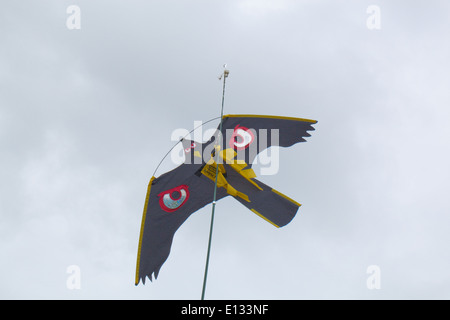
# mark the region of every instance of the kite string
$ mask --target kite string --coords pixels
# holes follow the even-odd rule
[[[165,159],[170,153],[178,144],[179,143],[194,131],[200,127],[212,121],[219,119],[221,117],[215,117],[201,124],[193,129],[172,146],[159,163],[156,168],[152,175],[154,177],[158,169],[162,163]]]

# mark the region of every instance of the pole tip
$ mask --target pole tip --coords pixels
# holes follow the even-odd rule
[[[222,80],[222,77],[227,78],[229,74],[229,70],[225,67],[227,67],[227,64],[224,64],[223,66],[224,70],[222,74],[219,74],[221,75],[217,78],[220,80]]]

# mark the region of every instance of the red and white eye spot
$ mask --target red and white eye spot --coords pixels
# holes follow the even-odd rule
[[[180,185],[180,186],[173,188],[158,194],[159,202],[161,209],[167,212],[173,212],[177,210],[185,204],[189,197],[188,185]]]
[[[254,136],[253,132],[249,129],[245,127],[241,126],[237,125],[239,126],[236,126],[232,135],[229,141],[229,145],[233,148],[238,150],[242,150],[248,148],[248,147],[254,140]]]
[[[188,147],[184,149],[186,153],[188,153],[193,149],[196,147],[196,143],[194,142],[192,142],[190,147]]]

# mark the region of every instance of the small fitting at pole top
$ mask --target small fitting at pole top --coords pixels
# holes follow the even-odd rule
[[[221,80],[222,80],[222,77],[227,78],[229,74],[229,70],[228,69],[224,69],[224,72],[223,73],[219,75],[218,79]],[[225,63],[224,68],[226,68],[226,64]]]

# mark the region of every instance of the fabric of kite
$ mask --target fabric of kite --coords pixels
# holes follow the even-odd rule
[[[278,191],[256,179],[256,175],[252,168],[253,161],[259,153],[272,146],[289,147],[297,143],[307,141],[303,138],[311,136],[308,131],[314,131],[315,120],[286,117],[258,115],[224,115],[221,130],[204,143],[182,139],[186,162],[176,168],[156,178],[152,177],[149,182],[142,219],[137,261],[135,285],[141,280],[145,284],[146,276],[151,280],[157,278],[161,267],[169,255],[175,232],[186,220],[190,215],[213,201],[213,194],[217,170],[217,201],[227,196],[231,196],[253,212],[276,227],[284,227],[295,217],[300,204]]]

